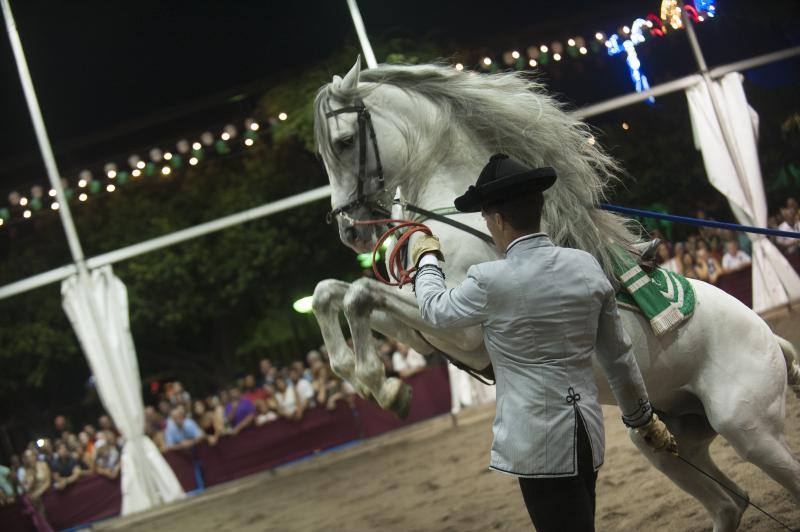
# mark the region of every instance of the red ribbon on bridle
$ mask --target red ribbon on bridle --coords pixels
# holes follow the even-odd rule
[[[396,224],[383,233],[378,239],[373,249],[372,256],[372,268],[376,278],[385,285],[402,287],[412,282],[411,274],[417,270],[416,265],[406,270],[401,251],[408,244],[412,235],[419,232],[431,235],[432,231],[424,224],[408,220],[386,218],[382,219],[355,221],[353,225],[371,225]],[[377,255],[382,245],[391,235],[402,230],[406,231],[399,236],[388,257],[387,268],[391,280],[384,278],[377,266]]]

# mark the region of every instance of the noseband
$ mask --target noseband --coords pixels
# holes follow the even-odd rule
[[[385,216],[389,214],[388,208],[379,200],[371,199],[376,195],[385,192],[383,171],[374,128],[369,111],[361,100],[357,99],[354,105],[326,112],[326,120],[341,114],[357,113],[359,145],[359,165],[356,198],[341,206],[333,208],[325,217],[328,224],[332,223],[335,217],[348,212],[360,206],[367,206],[375,213]],[[367,135],[368,135],[374,151],[376,163],[376,173],[375,177],[380,186],[379,190],[368,194],[363,191],[367,180]]]

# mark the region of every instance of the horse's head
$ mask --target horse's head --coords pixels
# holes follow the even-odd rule
[[[328,221],[336,220],[342,242],[358,252],[370,251],[376,240],[378,226],[358,224],[355,222],[389,217],[392,198],[390,183],[396,184],[397,176],[405,166],[408,153],[408,140],[404,129],[405,119],[414,109],[411,96],[392,85],[360,82],[360,57],[344,78],[337,76],[320,90],[315,103],[315,133],[318,150],[332,186],[332,209]]]

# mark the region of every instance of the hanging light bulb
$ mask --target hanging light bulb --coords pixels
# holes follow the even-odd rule
[[[131,175],[135,178],[137,178],[141,176],[141,170],[137,169],[132,170]]]
[[[575,43],[575,39],[571,38],[567,40],[568,46],[575,46],[576,42]]]
[[[253,145],[254,143],[253,139],[249,138],[246,138],[244,142],[245,145],[248,146],[248,147]]]
[[[534,67],[536,67],[538,63],[537,62],[535,59],[530,59],[529,62],[529,66]]]
[[[192,145],[192,149],[194,150],[198,150],[202,149],[202,144],[201,146],[200,142],[194,142]]]
[[[108,184],[106,188],[108,192],[114,192],[116,188],[115,185],[111,184]]]
[[[54,210],[58,210],[59,208],[59,204],[58,202],[55,202],[51,203],[51,209]]]
[[[78,197],[79,201],[84,202],[86,201],[88,197],[86,193],[81,193]]]
[[[162,175],[166,176],[170,174],[171,172],[171,170],[169,166],[163,166],[161,170]]]
[[[168,161],[172,159],[173,155],[172,156],[171,152],[165,152],[163,158]]]
[[[458,71],[463,71],[464,65],[460,63],[456,63],[455,68]]]
[[[493,63],[492,62],[491,58],[487,57],[485,57],[482,62],[485,66],[489,66]]]
[[[548,48],[547,46],[543,44],[543,45],[540,46],[539,49],[541,52],[542,53],[547,53],[549,49]]]
[[[288,116],[287,113],[283,112],[282,112],[280,113],[279,113],[278,117],[280,121],[284,121],[287,120]]]
[[[519,51],[515,51],[517,50],[513,51],[512,52],[511,54],[514,59],[519,59],[520,55]]]
[[[25,210],[23,213],[23,217],[27,219],[31,217],[32,214],[30,210]]]
[[[553,59],[556,61],[560,61],[562,57],[561,56],[559,53],[554,53],[553,55]]]
[[[24,207],[28,205],[28,199],[24,196],[19,199],[19,205]]]
[[[189,164],[193,166],[197,165],[199,161],[198,160],[196,157],[191,157],[189,160]]]

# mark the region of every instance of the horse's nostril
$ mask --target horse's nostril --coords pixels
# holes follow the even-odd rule
[[[357,240],[357,232],[355,228],[353,227],[347,227],[345,230],[345,235],[348,240],[353,241]]]

